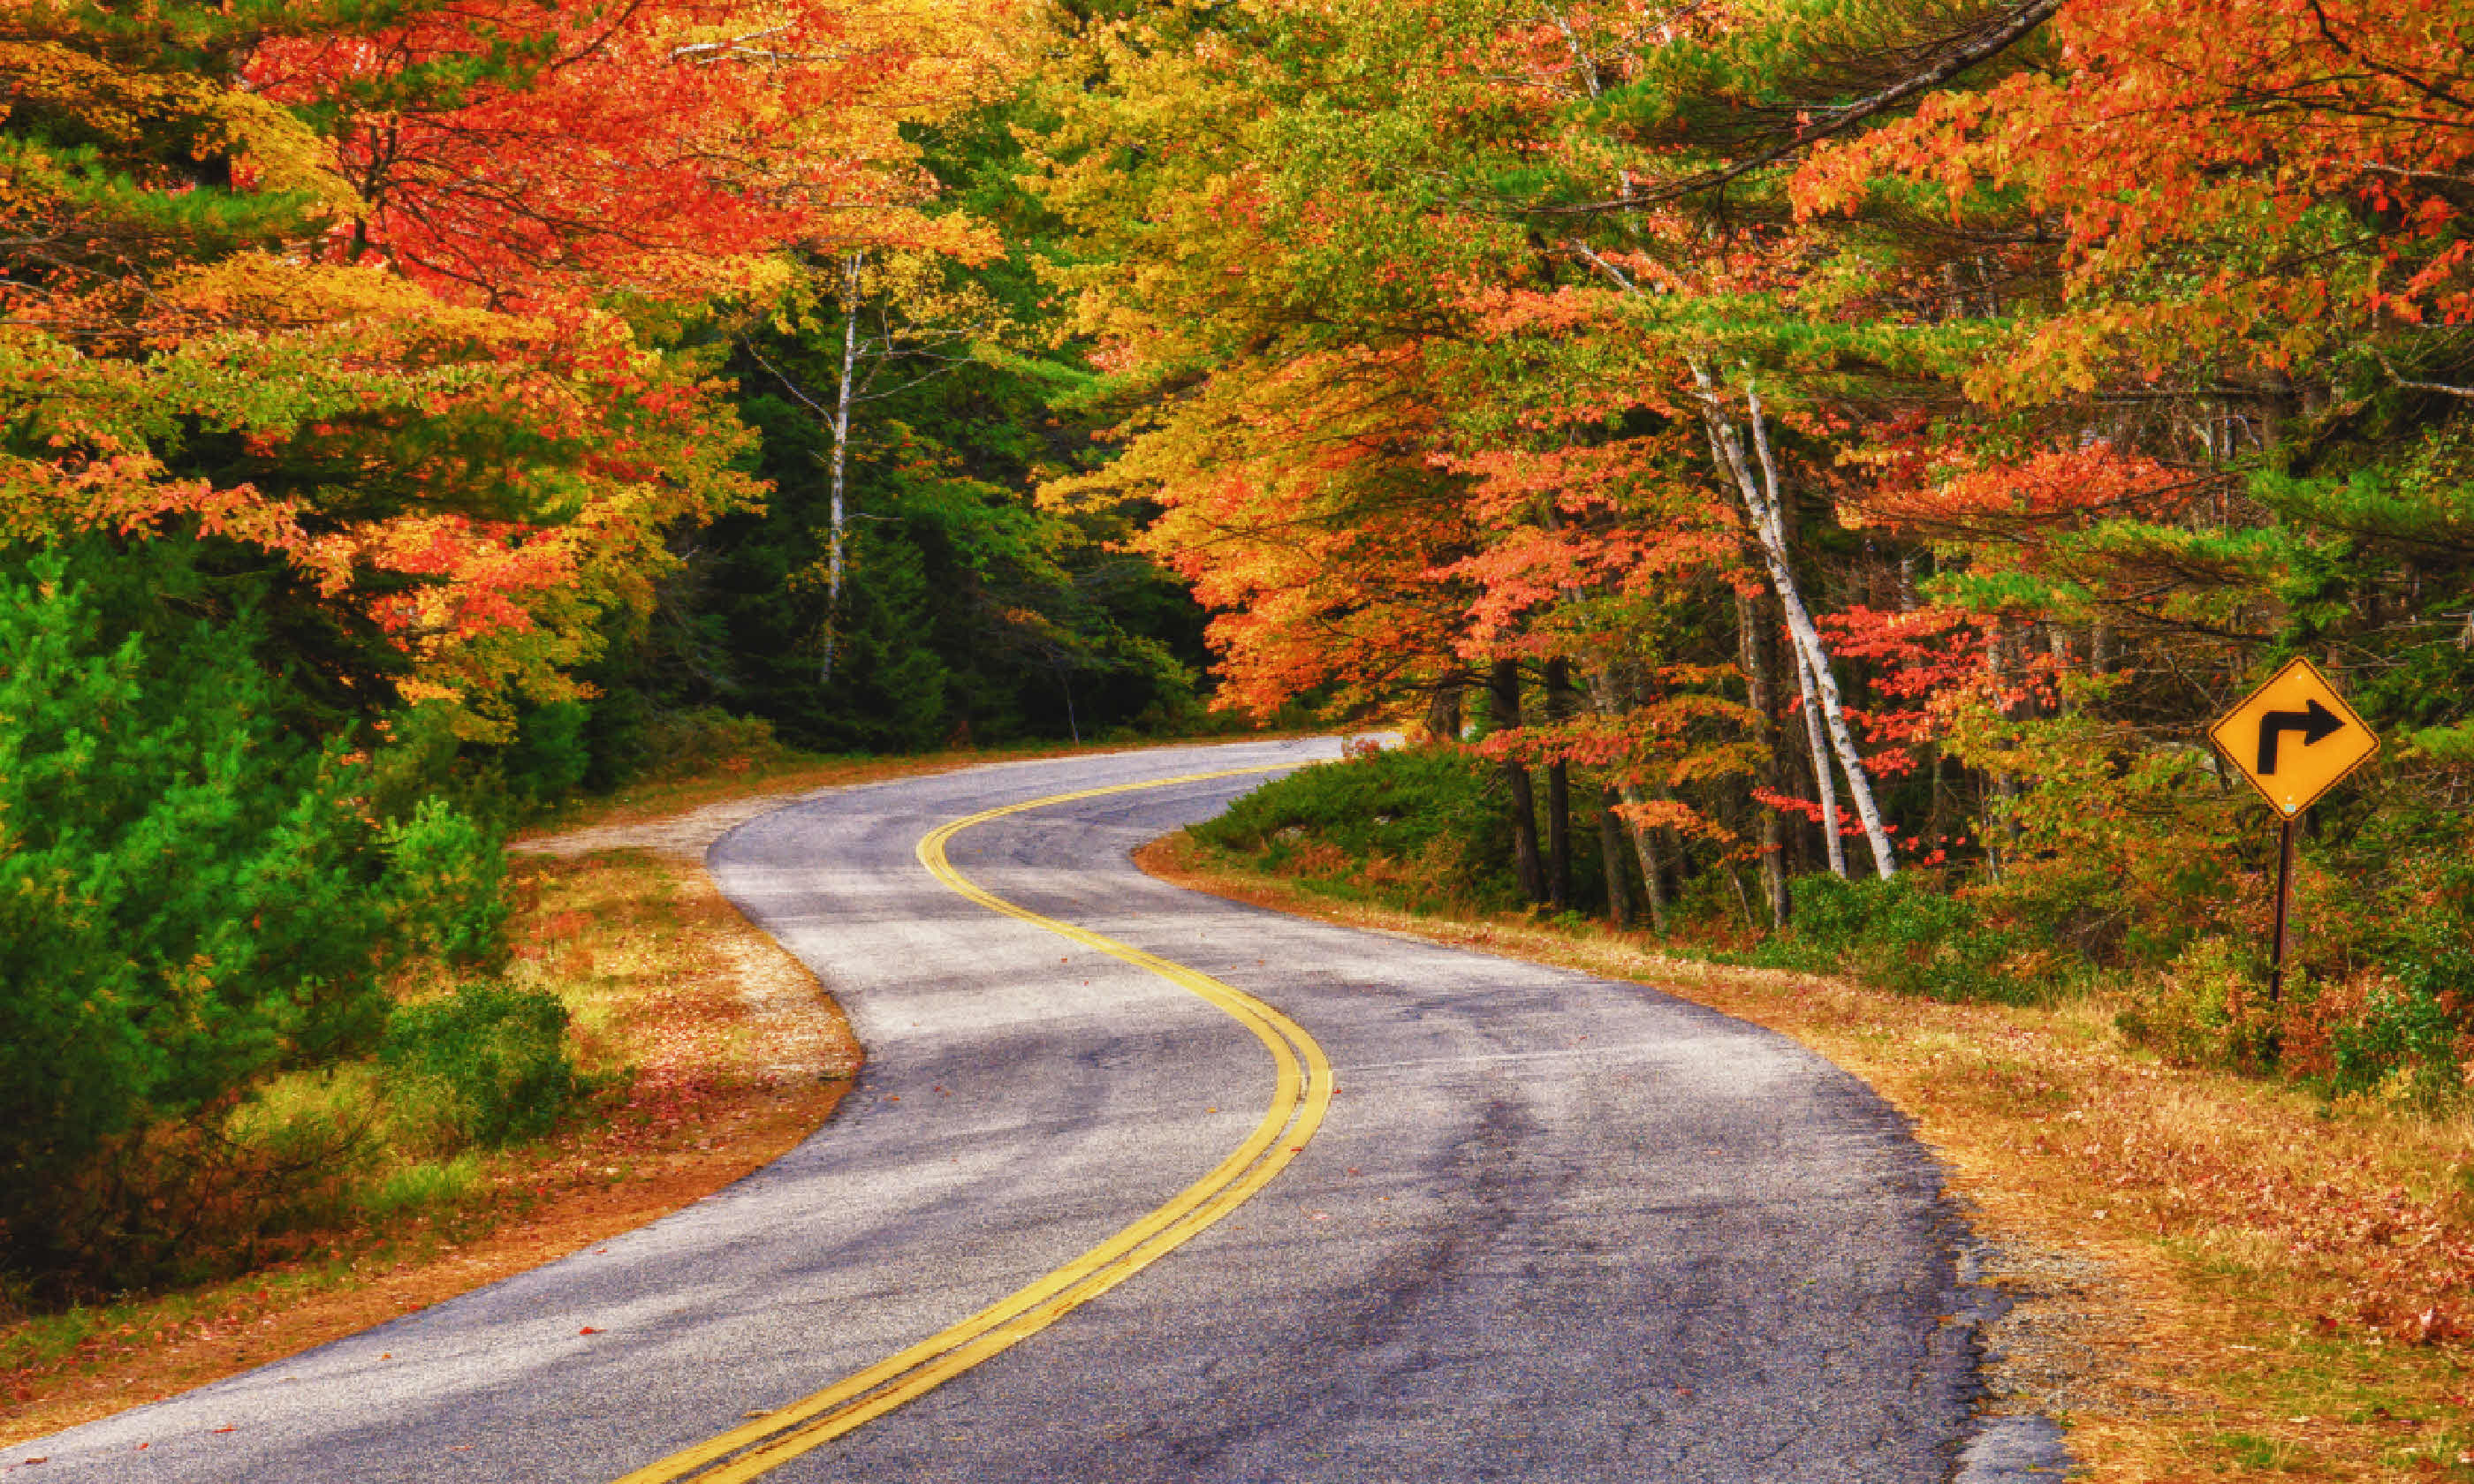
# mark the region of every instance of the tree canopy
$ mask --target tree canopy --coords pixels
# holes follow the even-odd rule
[[[2282,1055],[2307,1073],[2413,1041],[2382,1065],[2445,1083],[2474,1062],[2474,10],[2460,0],[1725,0],[1689,6],[1487,0],[224,0],[145,6],[0,0],[0,577],[46,645],[42,685],[182,697],[193,649],[267,679],[216,736],[298,735],[282,796],[365,798],[373,819],[408,819],[427,793],[540,798],[656,763],[685,727],[737,714],[808,747],[891,749],[1193,728],[1221,715],[1399,722],[1491,777],[1519,893],[1574,911],[1571,831],[1599,817],[1610,914],[1734,943],[1793,931],[1797,901],[1925,898],[1977,913],[1971,984],[2036,985],[2250,954],[2265,914],[2270,834],[2202,729],[2277,663],[2313,657],[2384,735],[2381,760],[2313,811],[2304,876],[2321,903]],[[74,753],[56,722],[0,717],[0,757]],[[52,837],[0,817],[0,869],[32,869]]]

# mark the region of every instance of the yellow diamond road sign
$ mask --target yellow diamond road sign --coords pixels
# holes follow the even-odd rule
[[[2283,816],[2293,818],[2379,750],[2376,735],[2308,659],[2295,658],[2212,727],[2209,734],[2220,751]]]

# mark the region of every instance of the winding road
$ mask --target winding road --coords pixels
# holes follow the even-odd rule
[[[461,1480],[654,1484],[732,1479],[1139,1484],[1143,1481],[1737,1481],[1779,1484],[1949,1479],[1969,1433],[1974,1295],[1956,1277],[1957,1230],[1930,1161],[1867,1088],[1791,1041],[1637,986],[1293,919],[1168,887],[1138,873],[1128,852],[1338,743],[1247,742],[1021,763],[821,793],[737,828],[707,855],[723,891],[827,980],[872,1058],[835,1119],[788,1157],[734,1186],[624,1237],[318,1351],[12,1450],[45,1479],[217,1484]]]

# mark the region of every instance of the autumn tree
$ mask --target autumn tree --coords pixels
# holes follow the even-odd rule
[[[12,60],[12,215],[5,363],[18,421],[0,495],[15,539],[105,528],[127,538],[201,537],[272,558],[293,574],[299,630],[326,633],[311,666],[366,711],[403,699],[448,704],[480,733],[503,724],[511,699],[568,695],[603,613],[642,605],[668,559],[662,533],[752,500],[757,489],[736,467],[745,440],[718,399],[715,358],[681,332],[713,292],[779,289],[788,249],[883,243],[979,251],[979,233],[910,209],[928,189],[899,123],[950,101],[975,61],[928,44],[941,14],[926,5],[870,10],[678,5],[195,9],[142,27],[88,7],[23,4],[0,20]]]

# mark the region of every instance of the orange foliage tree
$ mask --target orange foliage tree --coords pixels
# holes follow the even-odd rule
[[[2392,737],[2387,772],[2327,802],[2323,862],[2413,930],[2347,913],[2316,941],[2314,969],[2367,1018],[2349,1032],[2359,1066],[2419,1067],[2445,1084],[2473,1052],[2465,874],[2426,866],[2458,848],[2474,751],[2466,609],[2474,587],[2474,341],[2469,29],[2463,5],[2025,0],[1961,5],[1724,4],[1673,10],[1452,0],[1333,9],[1272,3],[1083,26],[1045,147],[1048,192],[1090,252],[1068,275],[1090,329],[1118,343],[1126,459],[1096,482],[1165,508],[1152,534],[1211,602],[1244,705],[1319,694],[1416,715],[1433,675],[1516,672],[1486,752],[1603,779],[1665,853],[1642,863],[1649,896],[1760,863],[1773,927],[1789,921],[1788,875],[1847,860],[1840,834],[1923,863],[1990,926],[1903,951],[1915,982],[1986,992],[2050,963],[2025,945],[2049,940],[2105,966],[2169,967],[2258,911],[2266,860],[2199,729],[2274,659],[2312,653]]]
[[[564,696],[606,612],[642,604],[668,560],[664,533],[758,498],[699,324],[717,294],[759,304],[794,281],[800,253],[883,244],[968,252],[984,246],[968,225],[936,225],[915,209],[929,189],[899,126],[969,95],[991,60],[944,40],[953,16],[932,0],[860,8],[698,3],[175,6],[141,22],[96,6],[14,0],[0,9],[0,51],[11,70],[0,195],[13,236],[0,287],[0,384],[20,413],[0,454],[0,534],[22,542],[82,531],[206,539],[276,559],[310,631],[312,665],[365,710],[401,699],[441,703],[468,733],[496,731],[512,701]]]

